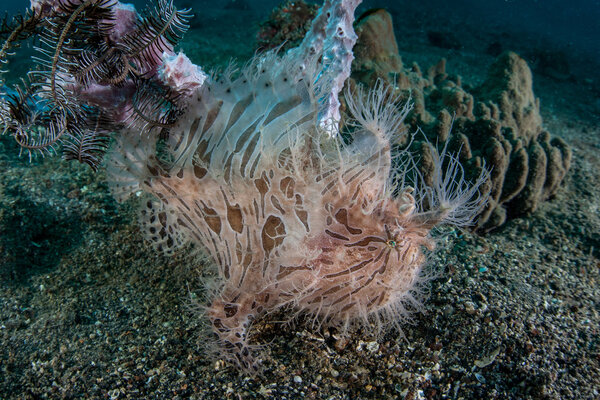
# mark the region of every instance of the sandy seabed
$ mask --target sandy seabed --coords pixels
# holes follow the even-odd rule
[[[591,399],[600,397],[600,195],[600,139],[598,94],[591,82],[538,75],[534,69],[535,93],[540,99],[545,125],[573,147],[573,165],[558,195],[529,216],[509,221],[505,226],[483,237],[459,230],[444,230],[430,265],[440,274],[431,284],[424,314],[415,315],[413,324],[403,327],[404,338],[393,330],[378,337],[364,328],[345,338],[328,329],[314,329],[302,320],[284,325],[285,314],[270,316],[254,324],[254,340],[264,344],[264,373],[261,377],[247,378],[225,364],[204,355],[207,326],[191,305],[203,297],[199,276],[204,271],[194,248],[167,259],[156,253],[143,240],[137,224],[136,199],[120,206],[111,199],[102,173],[94,174],[84,166],[63,163],[58,157],[29,161],[18,157],[10,137],[0,138],[0,390],[1,399],[75,398],[98,399],[150,398],[155,399],[288,399],[473,398]],[[197,64],[221,65],[231,56],[243,59],[251,54],[253,32],[237,32],[238,37],[216,37],[217,18],[190,32],[181,46]],[[400,51],[405,60],[427,66],[446,56],[449,69],[475,84],[482,79],[493,57],[465,50],[449,52],[432,46],[416,37]],[[221,52],[202,51],[210,43]]]

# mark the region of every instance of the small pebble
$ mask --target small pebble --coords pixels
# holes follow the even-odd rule
[[[468,314],[472,315],[476,313],[476,309],[474,303],[468,301],[464,303],[465,310]]]
[[[368,351],[372,353],[376,352],[379,348],[379,343],[375,341],[370,341],[372,342],[368,342],[366,347]]]

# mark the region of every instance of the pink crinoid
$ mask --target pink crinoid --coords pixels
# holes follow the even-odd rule
[[[425,250],[435,247],[429,231],[439,223],[468,224],[487,199],[477,188],[486,178],[486,171],[472,184],[465,183],[459,161],[445,153],[433,152],[437,167],[430,188],[408,178],[415,175],[414,162],[408,161],[392,171],[392,146],[409,106],[400,107],[393,101],[392,90],[381,83],[371,90],[347,96],[353,139],[350,145],[321,131],[319,120],[324,94],[328,93],[330,83],[320,81],[318,66],[298,70],[291,56],[268,53],[257,58],[236,74],[227,74],[218,80],[212,79],[187,100],[185,110],[165,140],[157,133],[130,132],[120,136],[109,165],[114,195],[120,200],[141,189],[155,198],[144,206],[142,223],[150,240],[161,249],[169,252],[188,240],[201,244],[219,270],[220,284],[206,312],[225,355],[246,371],[259,368],[248,342],[248,332],[253,319],[284,306],[312,315],[317,321],[347,326],[354,322],[393,322],[403,320],[409,311],[419,308],[418,289],[424,280]],[[406,152],[400,152],[406,160],[411,156]]]

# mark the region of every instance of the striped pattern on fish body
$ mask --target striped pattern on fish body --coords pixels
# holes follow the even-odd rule
[[[148,144],[146,139],[124,138],[117,146],[113,160],[113,189],[118,198],[140,189],[155,195],[158,200],[147,202],[142,223],[150,240],[169,252],[188,239],[201,244],[218,267],[222,285],[207,312],[224,354],[245,370],[257,370],[248,339],[248,330],[253,318],[286,305],[311,314],[318,320],[348,325],[351,321],[398,317],[410,306],[423,262],[422,246],[432,247],[427,225],[415,226],[411,222],[415,201],[406,187],[396,199],[390,196],[394,189],[389,178],[391,161],[389,136],[376,121],[369,121],[369,110],[363,112],[364,126],[356,131],[355,144],[348,146],[320,131],[318,123],[322,94],[327,92],[327,82],[319,82],[317,70],[294,71],[292,61],[269,54],[250,63],[235,79],[228,75],[197,92],[188,102],[186,111],[172,129],[168,142],[171,162],[158,162],[155,144]]]

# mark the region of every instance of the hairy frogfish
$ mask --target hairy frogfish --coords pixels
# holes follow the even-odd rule
[[[445,152],[433,152],[436,169],[429,186],[422,184],[409,153],[394,147],[409,107],[397,105],[393,89],[380,82],[372,89],[346,92],[347,114],[345,125],[353,137],[349,141],[325,132],[320,121],[323,101],[331,83],[322,77],[318,59],[299,68],[293,55],[277,55],[274,51],[257,57],[238,72],[211,78],[186,99],[185,107],[166,138],[153,131],[142,133],[132,131],[119,137],[111,154],[108,168],[113,192],[119,201],[140,190],[151,195],[142,210],[142,225],[149,240],[161,251],[171,252],[189,241],[200,244],[218,270],[219,285],[205,311],[224,355],[245,371],[258,371],[259,363],[248,335],[253,320],[282,307],[302,313],[320,322],[345,327],[355,323],[393,323],[404,320],[409,313],[420,307],[419,291],[426,278],[427,253],[436,245],[429,232],[440,223],[467,225],[487,198],[479,187],[486,178],[486,171],[472,183],[466,183],[458,160]]]

